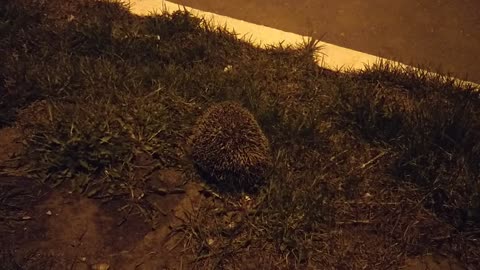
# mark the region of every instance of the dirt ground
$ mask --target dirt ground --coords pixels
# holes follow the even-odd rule
[[[135,215],[117,202],[111,200],[107,203],[73,194],[67,190],[55,191],[47,189],[25,188],[30,185],[34,188],[33,180],[20,177],[1,176],[0,181],[0,192],[11,192],[10,200],[1,204],[15,207],[6,220],[0,220],[1,237],[0,242],[5,249],[2,254],[4,269],[70,269],[74,270],[101,269],[140,269],[144,270],[165,269],[189,269],[188,263],[183,261],[184,257],[180,256],[181,248],[178,236],[171,237],[171,229],[180,224],[183,217],[197,205],[202,198],[200,185],[191,182],[185,186],[185,193],[169,195],[157,198],[156,205],[161,205],[163,216],[157,220],[154,226],[142,219],[141,215]],[[436,254],[418,258],[407,259],[404,270],[461,270],[452,260]],[[5,166],[7,160],[15,156],[22,148],[20,132],[14,128],[0,129],[0,166]],[[182,181],[181,176],[173,170],[158,172],[155,179],[163,184],[174,185]],[[25,192],[14,192],[21,189]]]
[[[100,200],[89,199],[67,191],[37,190],[29,190],[29,192],[15,192],[15,190],[26,190],[27,185],[32,185],[33,180],[20,177],[11,177],[1,176],[0,181],[0,192],[11,192],[10,202],[1,202],[11,207],[13,202],[17,206],[15,213],[11,213],[7,219],[0,221],[2,232],[0,242],[9,254],[3,254],[3,264],[7,263],[4,257],[13,255],[6,269],[64,269],[132,269],[184,269],[178,259],[177,249],[173,246],[175,238],[169,237],[170,229],[178,223],[186,211],[191,211],[193,205],[200,199],[199,186],[195,184],[186,184],[184,194],[176,194],[160,197],[154,202],[162,207],[163,217],[157,219],[154,227],[137,215],[133,214],[114,201],[103,204]],[[21,150],[21,145],[17,142],[20,137],[18,130],[11,128],[0,130],[0,150],[1,164],[5,164],[5,160]],[[164,171],[156,174],[157,180],[166,183],[175,184],[183,180],[176,171]]]
[[[82,198],[71,194],[54,192],[49,194],[35,206],[26,212],[30,215],[25,217],[29,219],[19,222],[12,234],[10,244],[18,250],[15,258],[19,261],[23,261],[28,254],[35,254],[36,258],[31,259],[26,263],[27,269],[40,262],[37,260],[53,259],[55,263],[52,269],[100,269],[101,265],[109,265],[111,269],[178,269],[178,263],[175,256],[163,245],[169,232],[168,228],[176,222],[174,216],[181,215],[183,209],[189,202],[190,196],[195,196],[193,186],[188,195],[169,199],[170,206],[163,222],[154,230],[134,216],[130,217],[119,215],[117,209],[112,205],[99,205],[98,201]]]

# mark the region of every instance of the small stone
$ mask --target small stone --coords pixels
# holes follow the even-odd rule
[[[367,192],[367,193],[364,194],[364,197],[366,198],[370,198],[373,196],[371,194]]]
[[[23,215],[22,220],[28,220],[33,219],[29,216],[24,216]]]
[[[232,65],[228,65],[224,68],[224,72],[228,72],[232,71],[233,67]]]
[[[46,215],[51,216],[52,214],[52,213],[49,209],[46,213]]]
[[[85,262],[86,262],[87,258],[86,257],[82,257],[81,256],[80,261]]]
[[[215,240],[211,238],[207,239],[207,243],[210,247],[211,246],[215,243]]]

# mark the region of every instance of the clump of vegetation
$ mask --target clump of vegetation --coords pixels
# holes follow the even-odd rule
[[[223,185],[228,186],[230,185],[247,189],[251,189],[265,178],[271,164],[270,149],[269,143],[262,130],[252,114],[247,110],[237,103],[227,102],[212,105],[199,119],[193,129],[193,134],[189,142],[191,150],[191,156],[193,160],[204,173],[208,174]]]

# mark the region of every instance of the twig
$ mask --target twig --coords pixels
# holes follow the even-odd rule
[[[159,206],[158,205],[156,202],[150,202],[158,212],[160,212],[163,216],[167,217],[165,216],[168,216],[168,213],[166,212]]]
[[[204,195],[205,196],[212,196],[223,201],[225,199],[222,196],[215,192],[209,189],[204,187],[204,189],[203,187],[201,191],[200,189],[200,193]]]
[[[177,194],[184,194],[186,193],[185,189],[181,188],[166,189],[164,188],[155,188],[151,190],[158,195],[163,196]]]
[[[144,261],[140,261],[142,262],[136,264],[134,268],[135,269],[137,269],[144,264]]]
[[[384,155],[388,153],[389,152],[383,152],[379,154],[375,157],[366,163],[365,163],[359,167],[361,168],[359,169],[364,169],[368,166],[375,162],[377,160],[384,156]]]
[[[445,236],[440,236],[431,238],[432,240],[437,241],[445,240],[453,237],[451,236],[453,235],[447,235]]]
[[[351,205],[370,205],[375,206],[379,205],[384,206],[400,205],[400,202],[383,202],[365,201],[344,201],[342,202],[336,202],[333,204],[338,205],[346,205],[344,204]]]
[[[183,235],[182,238],[175,242],[173,246],[167,248],[169,252],[173,251],[179,244],[183,242],[186,237],[187,236]]]
[[[197,257],[192,261],[196,262],[207,259],[214,256],[221,254],[223,252],[213,252],[215,253],[211,253],[204,255],[202,255]]]
[[[345,153],[349,151],[347,150],[345,150],[335,155],[330,158],[330,161],[333,161],[340,156]]]
[[[79,243],[81,243],[88,230],[88,224],[85,229],[78,239]]]
[[[335,223],[338,225],[351,225],[368,224],[372,224],[371,220],[351,220],[353,221],[348,221],[342,222],[340,221]]]

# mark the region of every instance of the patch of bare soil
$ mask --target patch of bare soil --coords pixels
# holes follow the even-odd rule
[[[15,156],[21,151],[22,147],[22,141],[21,143],[22,136],[20,130],[16,128],[12,127],[0,129],[0,166],[4,165],[5,162]]]
[[[423,257],[407,259],[405,267],[401,269],[408,270],[462,270],[463,268],[459,266],[458,262],[452,258],[432,255],[428,255]]]
[[[47,268],[46,260],[50,258],[50,268],[44,269],[100,269],[108,265],[112,269],[178,269],[171,266],[179,262],[173,250],[168,250],[165,244],[171,228],[179,220],[175,217],[181,217],[199,197],[198,187],[190,183],[186,188],[186,193],[163,198],[165,215],[157,221],[155,230],[137,215],[124,215],[114,203],[101,204],[99,200],[88,199],[74,194],[53,192],[18,218],[22,221],[12,231],[6,232],[11,235],[5,238],[3,245],[10,250],[15,250],[15,263],[26,269],[35,269],[40,264]],[[35,259],[25,260],[32,254],[43,260]]]

